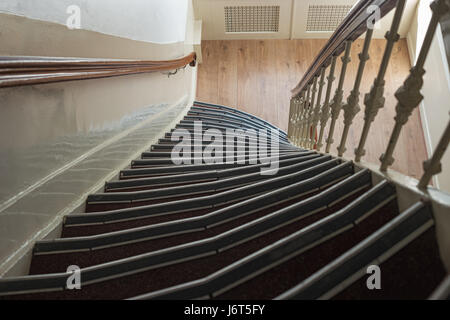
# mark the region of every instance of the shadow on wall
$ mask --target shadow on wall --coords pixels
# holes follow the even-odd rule
[[[0,12],[24,16],[29,18],[52,22],[64,25],[71,16],[74,11],[68,10],[70,6],[77,6],[80,10],[80,17],[81,29],[88,30],[135,40],[157,43],[167,43],[184,42],[185,38],[188,7],[188,1],[172,0],[149,1],[145,0],[98,0],[94,1],[82,0],[41,0],[37,1],[18,0],[14,1],[0,1]]]

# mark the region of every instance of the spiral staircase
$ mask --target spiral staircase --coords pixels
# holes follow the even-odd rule
[[[446,272],[439,253],[432,207],[428,201],[418,201],[405,210],[399,210],[397,187],[386,179],[375,179],[373,173],[348,161],[314,151],[303,150],[290,144],[285,133],[266,122],[246,113],[222,106],[196,102],[176,128],[194,133],[195,121],[201,121],[203,129],[225,133],[230,129],[259,131],[259,136],[246,138],[240,161],[221,161],[174,165],[170,156],[178,141],[174,131],[168,133],[121,172],[117,180],[106,182],[103,192],[89,195],[86,200],[86,213],[66,215],[60,238],[35,243],[29,276],[0,279],[0,299],[259,299],[427,299],[445,281]],[[280,142],[276,150],[268,147],[267,159],[275,162],[278,169],[274,175],[263,175],[260,170],[269,163],[262,158],[255,164],[251,160],[251,148],[263,132],[276,132]],[[367,285],[367,268],[376,264],[381,270],[382,290],[368,290]],[[81,288],[70,290],[67,286],[69,266],[79,266]],[[196,150],[204,150],[208,144],[192,136],[192,158],[201,157]]]

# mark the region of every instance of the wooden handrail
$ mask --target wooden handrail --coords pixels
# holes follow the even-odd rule
[[[306,86],[312,82],[314,77],[318,75],[322,67],[327,67],[331,62],[332,56],[341,54],[345,48],[345,41],[356,39],[368,30],[367,21],[373,13],[368,11],[369,7],[374,5],[379,7],[381,17],[383,17],[391,11],[395,7],[397,0],[360,0],[353,8],[331,37],[315,59],[297,86],[292,91],[292,96],[297,97]]]
[[[168,71],[177,69],[187,66],[185,65],[195,66],[196,62],[196,54],[193,52],[188,55],[178,59],[162,61],[131,60],[113,59],[68,58],[54,57],[0,57],[0,88],[39,84],[79,80],[94,79],[163,71]]]

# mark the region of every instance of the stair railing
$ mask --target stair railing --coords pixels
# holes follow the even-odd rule
[[[329,133],[326,143],[325,153],[329,153],[334,140],[335,125],[341,110],[344,110],[344,128],[337,151],[341,158],[346,150],[348,132],[356,115],[360,110],[359,102],[361,81],[363,76],[373,32],[375,15],[379,14],[380,19],[395,8],[394,15],[390,29],[386,34],[386,46],[378,72],[371,89],[364,97],[365,112],[364,123],[358,146],[355,150],[355,161],[359,163],[366,153],[365,146],[372,123],[385,103],[384,92],[386,72],[395,44],[400,38],[398,32],[407,0],[361,0],[353,8],[320,52],[298,85],[292,91],[291,115],[288,134],[291,141],[298,146],[321,151],[325,127],[331,117]],[[394,162],[393,154],[403,127],[414,110],[424,98],[420,92],[423,84],[424,65],[439,23],[441,24],[448,60],[450,56],[450,0],[436,0],[431,3],[432,16],[416,63],[404,83],[395,93],[397,101],[395,123],[386,151],[380,158],[381,163],[380,170],[385,173]],[[424,162],[424,173],[417,186],[425,190],[433,176],[442,171],[441,160],[450,141],[450,121],[431,159]],[[359,55],[359,65],[353,89],[344,105],[343,88],[350,57],[352,42],[365,33],[363,49]],[[330,102],[332,88],[335,78],[336,60],[342,54],[342,64],[338,84],[333,98]],[[325,71],[330,66],[325,101],[320,104],[324,81]],[[314,101],[319,77],[319,93],[316,101]],[[315,135],[320,120],[320,131],[317,141]],[[313,96],[309,95],[312,88]]]
[[[95,79],[156,72],[171,71],[180,69],[189,65],[193,67],[196,65],[196,54],[193,52],[185,56],[177,59],[162,61],[116,59],[67,58],[59,57],[35,57],[29,56],[25,57],[5,56],[0,56],[0,88],[21,86],[54,83],[68,81]]]

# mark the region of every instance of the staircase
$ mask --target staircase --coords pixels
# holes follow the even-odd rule
[[[188,113],[175,129],[184,129],[192,133],[195,121],[202,121],[203,130],[215,129],[223,133],[228,129],[264,129],[278,132],[280,139],[279,149],[255,164],[251,161],[251,147],[256,140],[247,136],[244,155],[232,162],[173,165],[171,151],[178,142],[172,140],[173,132],[168,133],[120,174],[117,180],[106,182],[104,192],[87,196],[85,213],[66,215],[60,239],[38,241],[35,245],[28,276],[0,279],[0,299],[243,299],[426,299],[446,280],[446,272],[439,253],[432,207],[429,201],[419,201],[405,210],[399,211],[397,187],[388,180],[374,181],[372,172],[343,159],[293,146],[282,131],[256,117],[231,108],[196,101]],[[366,284],[369,265],[378,265],[381,271],[382,290],[369,290]],[[81,267],[81,289],[67,289],[67,268],[74,265]],[[191,158],[200,158],[208,143],[193,137]],[[261,169],[267,166],[267,159],[275,159],[279,169],[275,175],[261,175]]]

